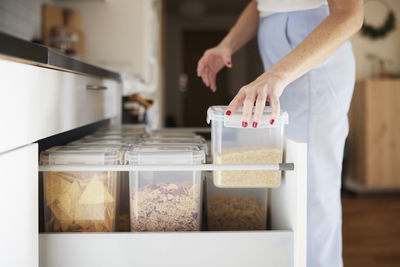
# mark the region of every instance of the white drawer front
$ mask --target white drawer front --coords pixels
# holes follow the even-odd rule
[[[38,148],[37,144],[33,144],[0,155],[0,169],[1,173],[0,178],[0,212],[1,216],[0,225],[0,266],[15,267],[37,267],[38,265],[38,197]]]
[[[0,152],[16,147],[33,142],[40,139],[98,121],[119,116],[120,112],[121,90],[120,85],[117,81],[86,76],[9,61],[0,59],[0,72],[2,76],[0,83],[0,119],[3,129],[0,133]],[[95,87],[91,90],[87,90],[88,86]]]
[[[169,233],[108,233],[46,234],[40,234],[39,240],[40,250],[40,267],[76,267],[105,267],[114,266],[125,267],[136,266],[140,267],[151,266],[230,267],[241,267],[245,266],[258,267],[272,266],[277,267],[288,267],[293,266],[293,233],[289,231],[258,231],[254,232],[213,232]]]

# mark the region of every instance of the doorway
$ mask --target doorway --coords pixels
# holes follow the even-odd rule
[[[204,85],[202,81],[197,75],[197,63],[203,54],[205,50],[213,46],[221,40],[228,33],[225,31],[205,31],[191,30],[183,32],[183,73],[183,77],[187,77],[186,85],[182,86],[181,91],[183,95],[183,125],[190,127],[207,127],[205,115],[209,106],[216,105],[229,105],[230,99],[227,88],[229,87],[229,83],[227,73],[228,69],[224,68],[218,73],[216,82],[218,90],[214,93]]]
[[[165,7],[165,47],[164,100],[164,127],[206,127],[207,109],[213,105],[227,105],[242,86],[252,81],[264,71],[258,52],[257,43],[255,39],[236,53],[232,58],[233,68],[229,69],[223,68],[217,76],[217,92],[213,93],[203,83],[201,78],[197,77],[197,64],[206,49],[216,46],[224,37],[233,25],[248,2],[247,0],[223,0],[219,1],[203,0],[194,1],[198,4],[197,10],[202,10],[192,15],[185,14],[185,5],[190,1],[178,0],[166,0]]]

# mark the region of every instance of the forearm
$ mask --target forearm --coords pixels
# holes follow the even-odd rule
[[[330,11],[330,15],[316,28],[307,36],[301,44],[264,74],[272,73],[279,77],[283,84],[287,85],[301,76],[326,59],[338,49],[347,40],[360,29],[363,19],[363,4],[362,0],[328,0]]]
[[[257,34],[258,27],[259,23],[259,13],[257,9],[257,0],[252,0],[247,6],[241,14],[239,18],[226,37],[222,41],[219,46],[229,47],[233,54],[242,47],[249,41],[254,38]]]

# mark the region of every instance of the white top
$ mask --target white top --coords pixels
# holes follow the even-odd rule
[[[289,12],[293,11],[306,10],[310,9],[317,8],[323,5],[327,5],[327,0],[258,0],[258,9],[260,13],[260,17],[265,17],[271,15],[275,13]]]

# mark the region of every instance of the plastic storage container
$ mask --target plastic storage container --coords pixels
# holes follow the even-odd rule
[[[112,125],[103,127],[99,129],[98,128],[98,132],[105,131],[120,131],[118,132],[125,131],[138,130],[142,130],[144,131],[147,127],[147,125],[145,124],[122,124],[118,125]]]
[[[117,172],[106,171],[104,172],[82,172],[65,171],[61,172],[43,172],[44,194],[44,206],[45,232],[110,232],[115,231],[116,217],[116,210]],[[41,165],[68,165],[72,164],[103,165],[117,164],[120,158],[120,150],[116,148],[82,147],[67,146],[54,147],[41,153],[40,159]]]
[[[212,173],[206,173],[206,190],[207,199],[206,203],[207,217],[207,227],[209,231],[232,231],[255,230],[266,230],[268,188],[219,188],[214,185],[212,178],[207,176],[212,176]]]
[[[141,131],[135,131],[131,132],[123,132],[119,133],[113,132],[96,132],[91,135],[87,136],[94,137],[114,137],[118,138],[119,137],[123,137],[127,138],[132,137],[142,137],[146,135],[145,132]]]
[[[86,139],[80,139],[78,140],[77,140],[67,144],[67,146],[82,147],[95,147],[99,148],[103,147],[108,148],[119,148],[121,151],[120,155],[121,157],[119,161],[120,165],[125,163],[124,157],[125,151],[129,149],[133,144],[131,144],[122,140],[114,139],[108,140],[110,139],[92,139],[94,140]]]
[[[117,231],[129,231],[129,172],[125,171],[119,171],[118,174],[117,196],[116,201],[117,199]],[[97,140],[91,141],[79,140],[68,144],[69,146],[92,147],[100,147],[117,148],[121,151],[120,155],[120,159],[118,164],[125,164],[125,158],[124,160],[125,152],[133,145],[122,141],[114,140],[106,140]]]
[[[110,144],[111,143],[118,143],[123,142],[131,145],[135,145],[140,143],[144,140],[140,137],[136,136],[129,136],[113,135],[97,136],[89,135],[80,140],[75,142],[83,142],[87,143],[91,142],[92,143],[99,142],[104,140],[108,140]]]
[[[209,150],[208,151],[208,146],[204,139],[200,138],[176,138],[178,137],[170,138],[158,138],[160,137],[154,138],[150,137],[144,139],[143,144],[154,145],[160,145],[158,146],[167,145],[175,145],[192,146],[196,146],[203,150],[206,155],[208,154]]]
[[[151,134],[153,136],[164,136],[181,137],[192,137],[199,136],[193,132],[185,131],[184,131],[177,129],[172,128],[170,129],[157,129],[152,131]]]
[[[288,116],[286,112],[282,112],[280,116],[273,125],[269,124],[271,111],[270,107],[266,107],[261,122],[257,128],[248,127],[243,129],[242,124],[242,112],[240,108],[234,115],[228,116],[224,115],[228,106],[213,106],[208,109],[207,116],[207,121],[212,124],[212,152],[214,164],[270,164],[282,162],[284,135],[284,128],[288,121]],[[265,170],[255,171],[214,171],[214,184],[219,187],[227,187],[231,188],[238,187],[276,187],[280,185],[281,177],[280,171]],[[251,121],[248,125],[252,125]]]
[[[138,232],[149,231],[153,232],[176,231],[196,231],[200,230],[202,198],[202,180],[200,171],[157,171],[155,166],[154,171],[130,171],[131,231]],[[198,147],[190,146],[185,147],[144,145],[131,148],[126,154],[127,164],[134,165],[159,164],[200,164],[204,163],[205,155]]]

